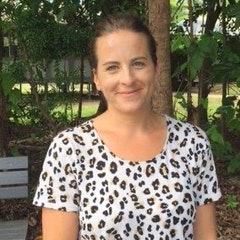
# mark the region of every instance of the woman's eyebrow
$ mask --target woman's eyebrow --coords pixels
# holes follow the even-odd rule
[[[113,64],[115,65],[120,63],[117,61],[108,61],[102,64],[103,66]]]
[[[102,65],[104,66],[114,64],[112,65],[116,65],[120,63],[117,61],[106,61],[108,62],[104,62]],[[139,60],[147,60],[147,57],[141,56],[137,57],[133,57],[135,58],[131,59],[131,63],[132,62]]]
[[[147,58],[143,56],[138,56],[140,57],[136,57],[132,59],[132,61],[141,60],[147,60]]]

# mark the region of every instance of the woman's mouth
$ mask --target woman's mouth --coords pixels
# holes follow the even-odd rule
[[[119,90],[118,94],[124,97],[131,97],[136,95],[140,90],[141,89],[134,89],[134,90],[120,91]]]

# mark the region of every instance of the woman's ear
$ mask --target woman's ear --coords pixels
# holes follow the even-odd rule
[[[101,91],[100,88],[99,80],[97,76],[97,72],[96,69],[94,69],[92,70],[93,74],[93,80],[98,91]]]

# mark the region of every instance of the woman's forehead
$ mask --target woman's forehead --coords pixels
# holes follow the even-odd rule
[[[100,38],[99,39],[96,45],[96,54],[98,58],[98,60],[100,60],[108,58],[112,60],[123,58],[125,57],[129,59],[132,58],[141,57],[146,56],[144,57],[148,57],[150,56],[150,52],[147,43],[146,37],[142,36],[144,35],[142,34],[131,32],[126,32],[121,31],[123,32],[116,32]]]
[[[119,30],[107,34],[98,38],[96,42],[96,47],[98,48],[103,46],[106,47],[111,48],[117,46],[123,45],[140,44],[141,44],[143,48],[145,44],[145,46],[148,44],[146,35],[140,32],[135,32],[128,30]]]

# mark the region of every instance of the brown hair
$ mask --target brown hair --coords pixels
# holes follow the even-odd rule
[[[97,39],[108,34],[115,32],[119,30],[127,30],[135,32],[144,34],[147,38],[149,47],[150,54],[155,65],[157,64],[156,47],[156,43],[148,27],[141,21],[139,17],[133,14],[127,13],[119,13],[117,14],[108,16],[96,25],[95,32],[95,33],[92,40],[90,44],[90,62],[93,69],[97,68],[96,44]]]

